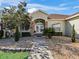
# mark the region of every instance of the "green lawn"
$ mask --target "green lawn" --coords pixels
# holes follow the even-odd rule
[[[26,52],[14,52],[16,53],[10,52],[4,52],[0,51],[0,59],[28,59],[28,55],[30,55]]]

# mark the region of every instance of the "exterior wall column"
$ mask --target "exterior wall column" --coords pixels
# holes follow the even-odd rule
[[[33,20],[31,23],[31,33],[34,33],[35,29],[35,22]]]
[[[48,21],[45,21],[45,28],[48,28]]]

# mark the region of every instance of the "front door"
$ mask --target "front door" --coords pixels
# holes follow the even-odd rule
[[[43,33],[44,27],[45,26],[41,23],[37,23],[35,27],[36,33]]]

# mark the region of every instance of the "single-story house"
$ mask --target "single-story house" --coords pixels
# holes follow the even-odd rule
[[[55,30],[55,32],[61,32],[63,36],[64,35],[71,36],[72,32],[72,26],[75,25],[76,37],[79,38],[79,13],[77,13],[72,15],[68,15],[56,14],[48,14],[40,10],[39,10],[37,11],[36,11],[32,13],[29,14],[29,16],[33,18],[31,18],[30,29],[27,31],[30,32],[32,34],[42,34],[45,27],[46,28],[54,28]],[[22,33],[27,32],[26,28],[22,26],[21,28],[20,26],[20,32]]]
[[[50,28],[48,27],[53,28],[55,29],[55,32],[62,32],[62,36],[63,35],[71,36],[72,32],[72,26],[75,25],[76,37],[79,38],[79,13],[76,13],[72,15],[68,15],[56,14],[48,14],[40,10],[39,10],[37,11],[36,11],[30,14],[31,18],[32,17],[31,21],[32,19],[31,23],[30,32],[33,33],[43,33],[43,29],[46,28]]]

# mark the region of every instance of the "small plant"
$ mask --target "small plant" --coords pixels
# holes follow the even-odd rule
[[[47,36],[48,30],[48,28],[45,28],[43,32],[43,35]]]
[[[19,42],[20,35],[18,27],[16,27],[15,38],[16,43],[18,40]]]
[[[72,42],[75,42],[76,41],[75,36],[75,29],[74,28],[75,26],[73,24],[72,31],[72,37],[71,38]]]
[[[50,39],[51,39],[53,34],[54,34],[54,29],[52,28],[46,28],[44,31],[44,35],[48,37]]]

